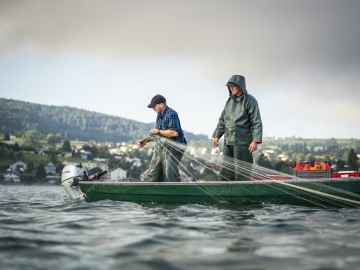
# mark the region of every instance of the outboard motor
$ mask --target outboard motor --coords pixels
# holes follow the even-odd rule
[[[61,183],[65,190],[72,199],[80,199],[82,198],[80,189],[78,185],[79,181],[85,181],[89,178],[87,169],[83,166],[80,164],[73,163],[75,164],[70,164],[65,166],[62,171],[61,179]]]

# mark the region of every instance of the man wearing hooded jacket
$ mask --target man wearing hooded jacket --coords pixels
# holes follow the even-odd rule
[[[256,99],[247,92],[246,87],[245,77],[238,75],[233,75],[228,81],[227,85],[229,92],[229,97],[222,112],[215,130],[213,134],[213,146],[217,148],[219,139],[224,135],[223,158],[231,158],[251,163],[253,163],[252,153],[257,150],[257,145],[262,142],[262,124],[259,107]],[[224,167],[220,172],[221,180],[231,181],[235,180],[238,181],[242,180],[240,175]]]

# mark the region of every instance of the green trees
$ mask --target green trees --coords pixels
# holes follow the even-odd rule
[[[355,149],[351,149],[348,155],[347,163],[349,167],[349,170],[353,170],[355,171],[359,170],[359,165],[358,158],[354,150]]]
[[[49,133],[46,138],[48,144],[53,145],[55,145],[57,143],[61,143],[62,139],[62,137],[60,133],[57,133],[56,135],[52,133]]]
[[[72,152],[71,145],[69,140],[64,140],[61,150],[63,152]]]
[[[277,171],[288,174],[291,174],[290,164],[286,162],[280,160],[278,163],[277,162],[274,169]]]
[[[46,177],[46,173],[44,164],[40,164],[37,168],[35,176],[36,176],[36,178],[40,179],[44,179]]]
[[[25,144],[32,145],[37,145],[39,141],[43,138],[43,136],[39,131],[32,129],[30,130],[28,130],[23,134],[22,139],[23,139]]]
[[[61,133],[64,137],[84,141],[92,140],[101,141],[128,141],[135,138],[142,138],[154,124],[147,124],[132,120],[75,108],[58,106],[50,106],[31,103],[0,98],[0,112],[1,118],[0,133],[6,134],[10,133],[18,137],[22,136],[25,130],[36,130],[42,134],[51,134],[43,139],[47,139],[49,144],[53,144],[58,142],[57,134]],[[26,136],[29,142],[31,142],[31,136]]]
[[[271,163],[266,156],[262,153],[261,153],[258,160],[258,165],[266,168],[273,169],[273,167]]]

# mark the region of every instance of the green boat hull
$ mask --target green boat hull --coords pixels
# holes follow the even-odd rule
[[[267,180],[257,181],[225,182],[181,182],[177,183],[161,182],[90,182],[84,181],[79,183],[80,189],[88,201],[110,200],[143,203],[166,203],[187,204],[191,203],[200,204],[245,204],[266,203],[283,204],[331,206],[360,206],[360,178],[349,178],[345,179],[324,179],[302,180],[277,180],[271,181]]]

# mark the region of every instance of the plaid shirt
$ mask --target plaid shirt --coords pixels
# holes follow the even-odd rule
[[[175,140],[176,142],[185,143],[187,143],[186,142],[183,131],[181,127],[180,120],[176,111],[167,106],[166,107],[163,113],[157,115],[156,124],[156,128],[160,130],[165,130],[169,129],[172,130],[177,131],[178,135],[179,136],[175,137],[169,138]]]

